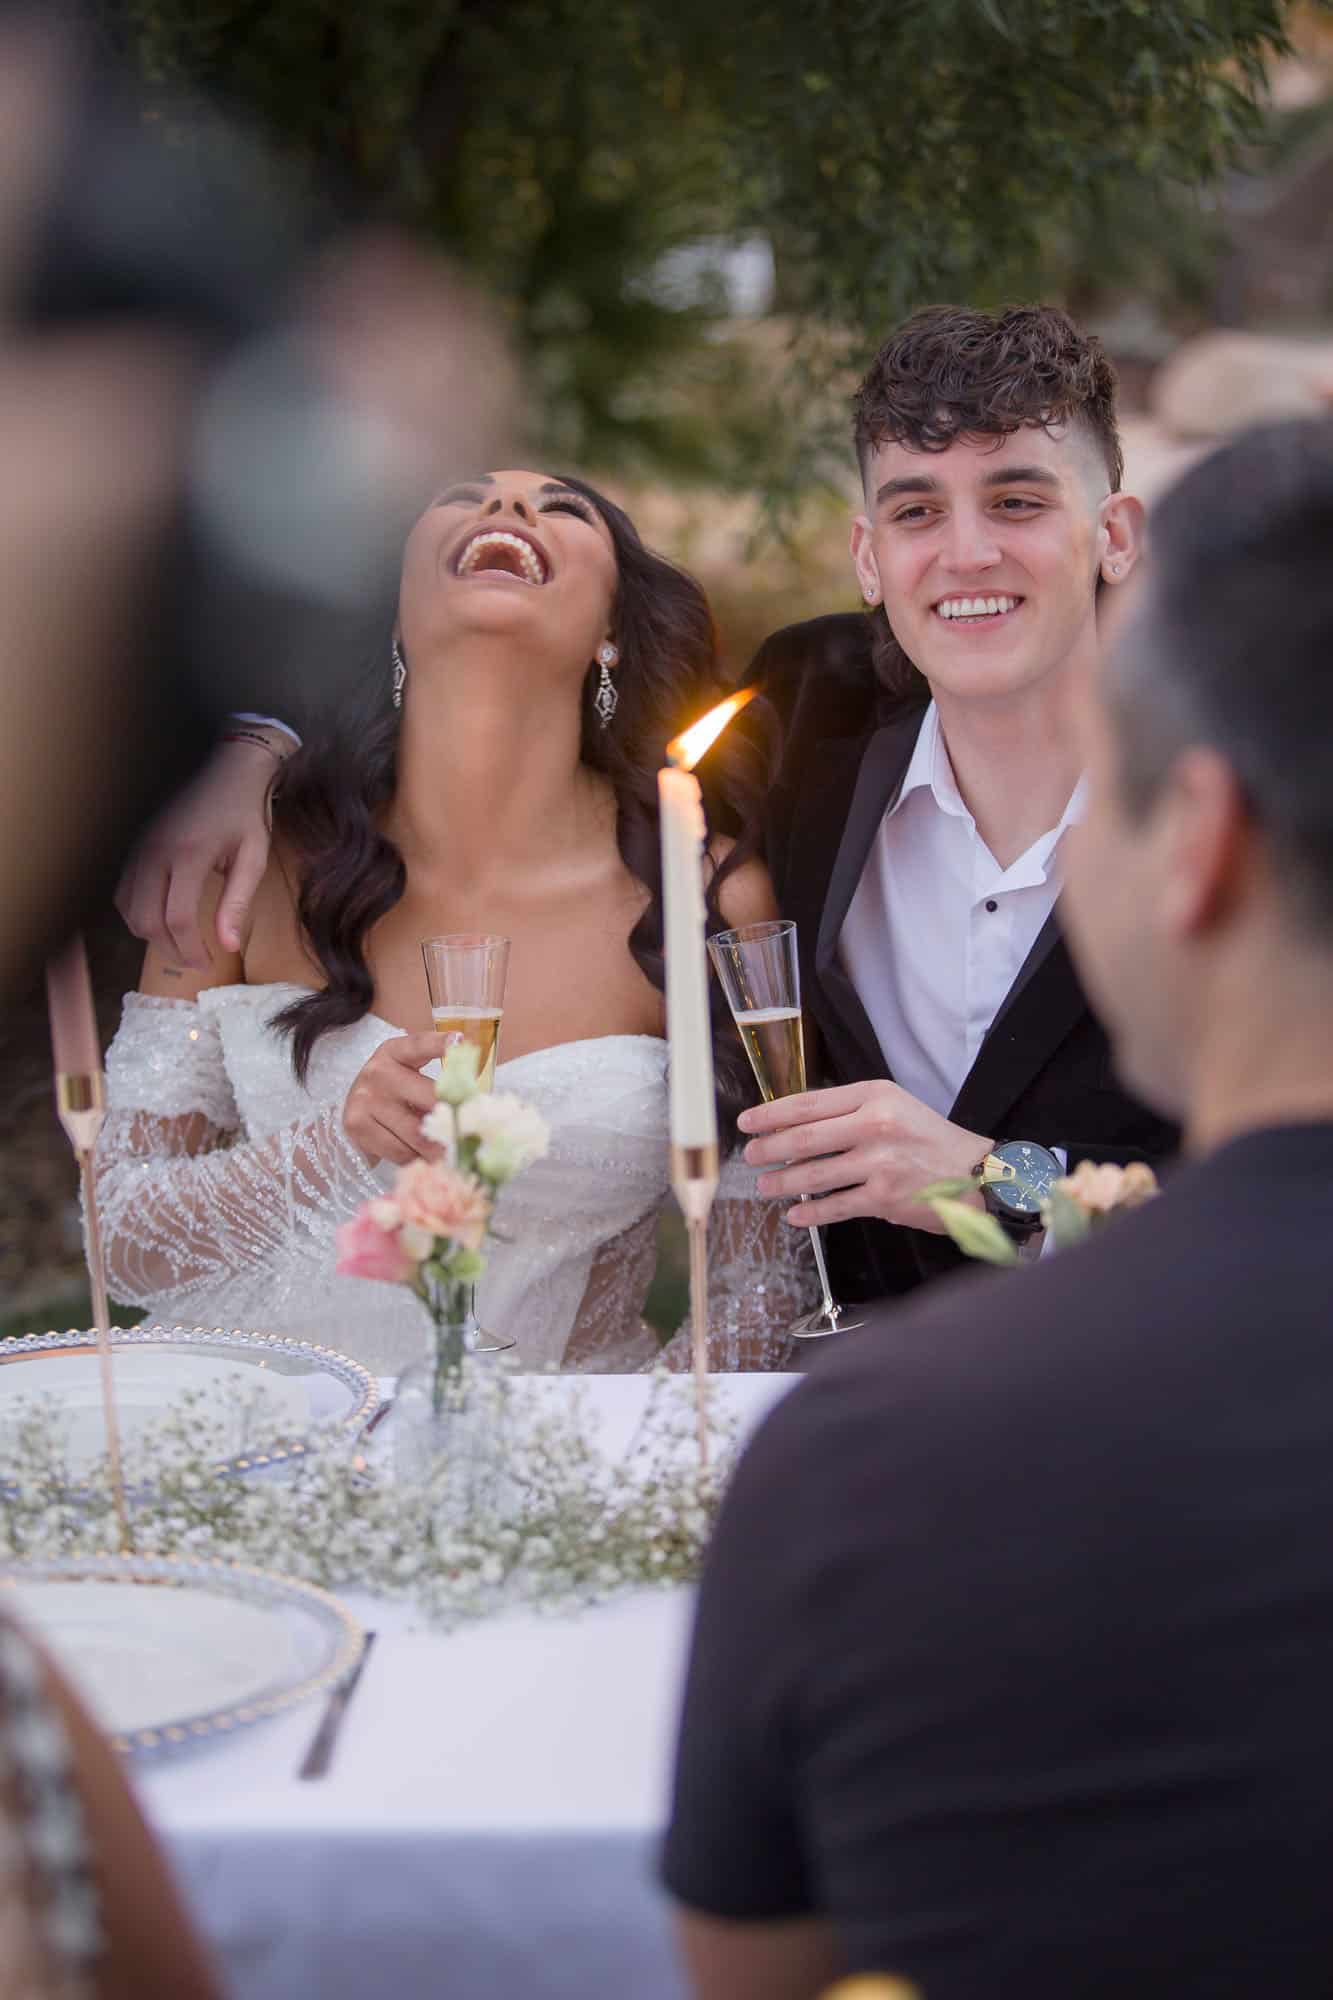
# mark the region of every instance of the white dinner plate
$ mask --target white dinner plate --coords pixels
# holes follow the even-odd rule
[[[112,1330],[112,1370],[121,1440],[128,1459],[141,1435],[191,1392],[201,1395],[213,1445],[209,1455],[219,1470],[241,1474],[303,1455],[323,1443],[359,1432],[379,1403],[378,1383],[361,1365],[320,1345],[261,1334],[159,1325]],[[105,1453],[100,1366],[93,1332],[35,1334],[0,1344],[0,1442],[21,1411],[40,1399],[58,1410],[71,1476],[84,1475]]]
[[[20,1560],[0,1565],[0,1598],[46,1646],[120,1750],[138,1755],[163,1754],[243,1728],[333,1687],[355,1665],[365,1639],[361,1628],[337,1599],[311,1586],[238,1565],[146,1558]]]

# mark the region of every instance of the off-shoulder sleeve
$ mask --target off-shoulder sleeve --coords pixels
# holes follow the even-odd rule
[[[305,1262],[323,1278],[331,1268],[337,1225],[365,1199],[384,1192],[381,1174],[344,1135],[339,1104],[254,1141],[244,1138],[226,1071],[216,1018],[191,1002],[131,995],[107,1058],[108,1111],[97,1146],[95,1170],[109,1289],[117,1300],[148,1306],[165,1318],[189,1319],[191,1298],[211,1294],[223,1283],[280,1261],[286,1271]]]

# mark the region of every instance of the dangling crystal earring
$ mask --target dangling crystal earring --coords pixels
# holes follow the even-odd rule
[[[596,658],[600,668],[599,682],[594,697],[594,706],[604,731],[610,726],[618,705],[618,692],[612,680],[610,669],[619,662],[618,648],[606,641],[598,650]]]
[[[407,669],[400,643],[396,638],[393,643],[391,656],[392,666],[392,702],[395,708],[401,709],[403,700],[403,689],[407,676]]]

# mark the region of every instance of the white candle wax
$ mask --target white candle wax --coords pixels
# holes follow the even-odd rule
[[[674,1146],[714,1147],[717,1137],[709,1009],[702,868],[705,825],[699,784],[689,771],[666,767],[659,772],[669,1066],[670,1134]]]

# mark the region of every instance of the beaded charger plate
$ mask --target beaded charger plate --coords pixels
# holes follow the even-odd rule
[[[113,1379],[122,1443],[129,1458],[138,1439],[190,1395],[197,1395],[216,1436],[215,1470],[243,1476],[302,1457],[321,1446],[359,1433],[379,1403],[378,1381],[360,1364],[321,1345],[277,1336],[214,1328],[153,1325],[112,1329]],[[70,1474],[77,1479],[102,1458],[106,1447],[95,1331],[72,1331],[29,1335],[0,1344],[0,1436],[38,1401],[57,1410]]]
[[[364,1631],[337,1599],[315,1587],[253,1568],[221,1562],[109,1556],[93,1558],[28,1559],[0,1564],[0,1596],[43,1641],[122,1754],[157,1758],[235,1733],[335,1687],[353,1669],[364,1647]]]

